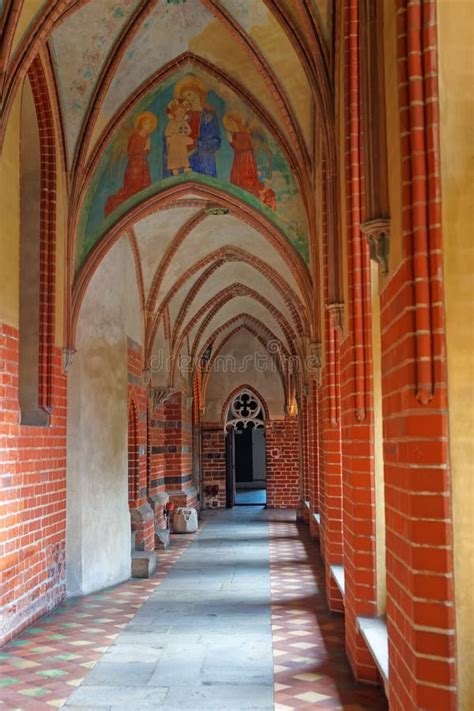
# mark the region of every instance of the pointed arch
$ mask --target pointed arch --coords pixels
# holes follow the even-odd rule
[[[270,422],[270,415],[268,406],[266,401],[256,388],[246,383],[242,383],[242,384],[233,389],[225,401],[221,411],[221,422],[224,428],[225,426],[228,412],[230,405],[240,392],[247,391],[256,397],[263,409],[265,416],[265,421]]]

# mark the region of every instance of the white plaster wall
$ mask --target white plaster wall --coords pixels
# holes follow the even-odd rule
[[[137,308],[136,284],[130,277],[130,248],[123,238],[112,249],[93,276],[83,302],[78,324],[76,345],[77,351],[69,372],[68,448],[67,475],[67,590],[69,595],[86,594],[126,579],[130,576],[130,516],[128,507],[127,396],[127,335],[140,342],[140,314]]]
[[[209,422],[218,422],[221,418],[222,407],[232,391],[241,385],[249,385],[257,390],[268,405],[270,419],[282,419],[284,415],[284,394],[282,382],[277,369],[258,370],[252,363],[260,361],[251,361],[248,368],[241,370],[242,363],[247,355],[258,356],[263,360],[269,357],[262,345],[257,339],[246,331],[240,331],[230,339],[219,355],[232,356],[236,360],[237,368],[234,372],[230,369],[225,372],[213,370],[210,375],[206,396],[206,408],[203,420]]]

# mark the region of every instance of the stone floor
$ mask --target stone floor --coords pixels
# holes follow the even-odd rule
[[[236,505],[262,505],[266,503],[266,489],[237,489],[236,493],[235,502]]]
[[[270,512],[255,506],[205,513],[206,523],[195,536],[175,536],[172,550],[161,552],[158,576],[148,581],[130,581],[105,592],[68,602],[24,632],[0,651],[0,709],[50,709],[65,706],[68,710],[117,709],[249,710],[336,709],[351,711],[388,708],[381,690],[354,684],[344,655],[342,618],[329,614],[324,602],[322,568],[316,549],[305,531],[295,525],[293,511]]]

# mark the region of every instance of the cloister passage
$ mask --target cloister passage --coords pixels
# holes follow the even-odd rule
[[[419,711],[474,710],[473,359],[473,51],[474,3],[458,0],[0,0],[0,645],[0,709],[75,708],[248,708]]]
[[[8,669],[9,682],[2,687],[2,699],[7,708],[49,708],[62,706],[66,709],[139,709],[156,708],[198,711],[209,709],[253,709],[257,711],[296,709],[387,709],[387,703],[382,690],[356,684],[344,655],[342,618],[330,614],[324,599],[324,569],[306,528],[296,524],[295,512],[242,506],[229,511],[224,509],[205,513],[199,533],[188,538],[176,536],[170,549],[163,554],[159,573],[147,581],[136,579],[101,592],[66,602],[3,649],[2,669]]]

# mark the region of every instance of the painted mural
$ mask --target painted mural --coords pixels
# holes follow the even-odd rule
[[[253,112],[223,82],[194,68],[182,69],[156,89],[134,109],[118,129],[99,166],[82,211],[77,258],[79,267],[102,234],[114,221],[135,204],[173,185],[191,180],[220,188],[240,198],[261,211],[278,225],[305,260],[308,260],[307,228],[304,207],[294,178],[280,147]]]
[[[182,53],[188,51],[194,39],[200,36],[214,19],[210,11],[198,0],[194,0],[183,5],[168,4],[166,0],[158,0],[145,19],[139,32],[129,45],[117,69],[106,97],[102,111],[106,120],[110,119],[128,97],[131,91],[169,62]]]
[[[59,81],[62,106],[65,119],[65,128],[69,152],[73,153],[80,127],[91,96],[108,54],[121,30],[137,5],[137,0],[93,0],[69,16],[54,32],[51,41]]]

